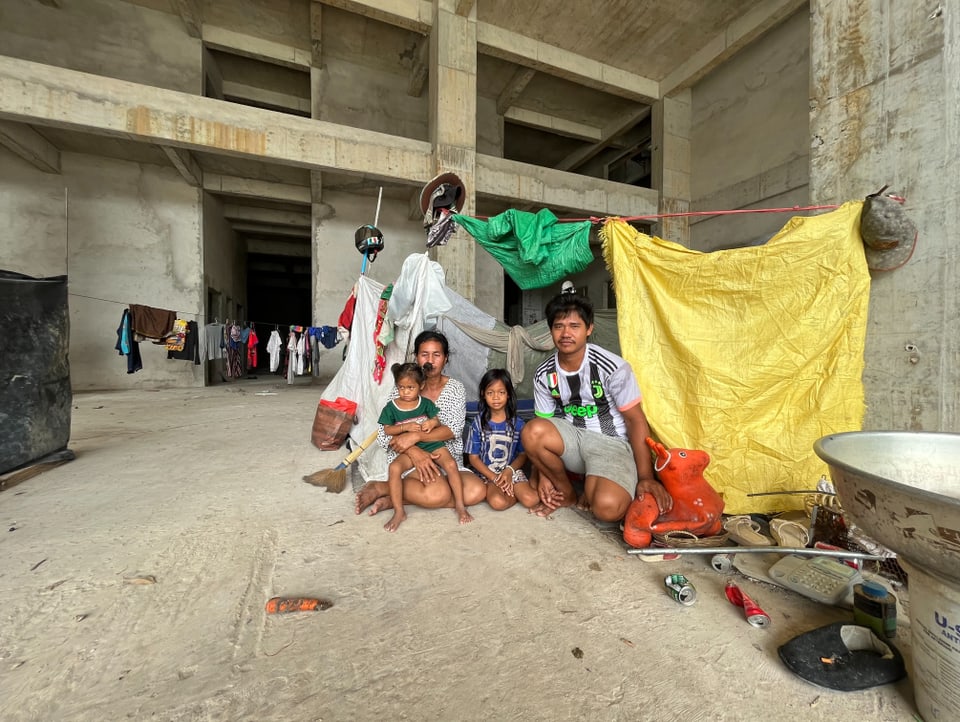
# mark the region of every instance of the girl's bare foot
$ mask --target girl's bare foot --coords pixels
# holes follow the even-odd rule
[[[356,495],[355,509],[355,513],[360,514],[366,508],[375,502],[380,496],[376,486],[372,483],[368,482],[362,487]]]
[[[383,496],[376,499],[370,507],[369,515],[373,516],[374,515],[381,511],[393,508],[393,503],[389,496]]]
[[[469,523],[473,521],[474,519],[467,510],[466,508],[457,511],[459,522],[461,525]]]
[[[406,518],[405,513],[401,510],[395,510],[393,517],[384,525],[384,529],[390,532],[396,531],[399,526]]]

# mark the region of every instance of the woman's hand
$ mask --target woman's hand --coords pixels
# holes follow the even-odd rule
[[[441,472],[435,461],[439,458],[439,454],[433,455],[416,446],[412,446],[405,452],[410,459],[414,467],[414,471],[411,472],[411,476],[416,475],[422,484],[427,485],[438,481],[441,477]]]

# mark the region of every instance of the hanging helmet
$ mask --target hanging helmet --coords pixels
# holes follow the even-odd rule
[[[374,261],[378,252],[383,250],[384,246],[383,233],[373,225],[367,224],[358,228],[355,233],[355,244],[358,251],[367,257],[372,262]]]

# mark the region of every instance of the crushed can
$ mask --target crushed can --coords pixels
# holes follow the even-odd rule
[[[731,581],[726,584],[725,593],[729,601],[736,606],[743,608],[745,617],[747,621],[751,626],[758,627],[766,627],[771,624],[771,620],[768,614],[756,604],[756,602],[740,589],[737,584]]]
[[[665,577],[664,583],[668,592],[676,601],[685,606],[692,605],[696,600],[696,589],[683,574],[670,574]]]

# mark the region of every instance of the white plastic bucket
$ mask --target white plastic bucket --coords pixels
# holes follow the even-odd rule
[[[928,571],[907,562],[901,557],[899,561],[909,575],[909,610],[913,664],[912,680],[916,704],[924,722],[943,722],[960,720],[960,587],[954,585]]]

